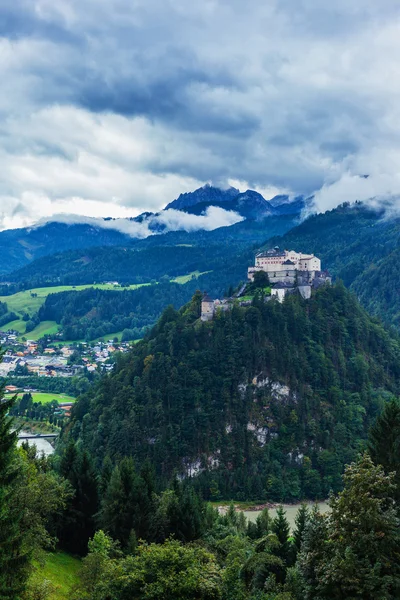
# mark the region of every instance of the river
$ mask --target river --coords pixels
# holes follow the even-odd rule
[[[286,516],[292,529],[294,527],[295,517],[299,508],[302,505],[300,504],[284,504],[283,507],[286,512]],[[250,521],[255,522],[258,515],[263,511],[257,510],[259,511],[243,511],[246,518]],[[319,502],[318,506],[321,513],[325,513],[329,512],[329,507],[327,501],[323,502]],[[277,506],[269,509],[269,514],[273,519],[276,515]],[[315,503],[311,502],[306,502],[310,509],[314,506]]]
[[[47,439],[37,438],[32,438],[34,439],[23,440],[19,440],[17,445],[21,445],[23,441],[28,441],[29,445],[36,445],[37,449],[39,453],[43,453],[47,456],[51,455],[54,451],[54,449]]]

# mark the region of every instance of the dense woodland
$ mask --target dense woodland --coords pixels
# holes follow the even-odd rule
[[[270,217],[260,221],[246,220],[230,227],[223,227],[213,231],[175,232],[151,236],[143,240],[130,240],[129,244],[111,247],[99,243],[97,247],[89,247],[84,250],[75,250],[57,253],[38,259],[5,277],[7,282],[14,282],[19,290],[57,284],[82,284],[115,280],[121,283],[141,283],[159,279],[163,276],[173,277],[190,273],[197,270],[202,272],[217,269],[221,271],[231,266],[232,260],[245,251],[255,248],[269,238],[287,232],[298,220],[297,215],[284,215],[279,217]],[[225,281],[232,283],[243,275],[239,269],[235,278]],[[247,253],[247,259],[252,260],[253,251]],[[14,293],[16,289],[13,285],[10,289]],[[6,286],[2,292],[7,293]]]
[[[70,600],[193,600],[356,600],[396,600],[400,593],[400,474],[399,467],[400,405],[397,399],[387,402],[371,429],[366,448],[345,470],[340,492],[330,497],[330,512],[326,515],[304,505],[300,508],[292,531],[282,508],[272,520],[266,508],[253,524],[231,506],[223,516],[196,493],[190,479],[181,482],[174,476],[165,487],[150,462],[124,458],[112,462],[108,455],[99,467],[80,443],[66,441],[54,460],[38,456],[34,448],[24,445],[17,450],[13,421],[6,414],[13,411],[13,400],[0,401],[0,598],[4,600],[51,600],[55,591],[50,581],[41,579],[38,567],[44,551],[59,548],[84,556],[79,579],[69,595]]]
[[[41,308],[37,317],[39,321],[55,321],[61,325],[64,340],[82,339],[90,341],[109,334],[122,331],[125,339],[129,340],[142,338],[149,327],[153,325],[162,312],[166,305],[171,304],[178,308],[189,299],[193,285],[189,288],[175,283],[162,283],[148,287],[144,286],[135,290],[109,291],[90,288],[82,291],[69,291],[49,295]]]
[[[265,497],[278,501],[326,497],[331,490],[340,490],[343,465],[351,461],[362,446],[371,423],[387,398],[398,392],[400,369],[400,346],[397,338],[391,336],[360,307],[355,297],[340,284],[320,289],[308,302],[294,295],[281,304],[256,295],[252,306],[221,313],[210,324],[199,321],[200,294],[179,311],[168,307],[153,331],[126,356],[120,358],[115,372],[81,397],[74,408],[70,436],[89,452],[98,467],[108,455],[114,463],[124,456],[132,456],[139,461],[150,460],[160,480],[167,482],[174,471],[185,477],[195,474],[194,483],[204,498],[258,499]]]

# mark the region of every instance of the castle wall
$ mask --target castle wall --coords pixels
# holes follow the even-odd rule
[[[204,321],[209,321],[213,319],[215,312],[215,306],[213,301],[209,302],[210,301],[202,301],[201,308],[201,320]]]

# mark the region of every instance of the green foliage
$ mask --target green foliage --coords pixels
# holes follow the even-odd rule
[[[400,256],[399,245],[400,223],[398,218],[388,217],[383,210],[374,210],[360,203],[350,205],[346,203],[333,210],[313,216],[291,230],[281,238],[269,240],[268,247],[272,247],[275,243],[282,247],[313,252],[322,259],[323,268],[327,269],[337,278],[342,279],[347,286],[354,290],[362,304],[368,309],[371,314],[379,316],[386,324],[400,327],[400,298],[398,282],[400,274]]]
[[[381,466],[375,466],[369,456],[365,454],[347,468],[344,476],[345,488],[337,497],[331,497],[331,516],[324,522],[319,515],[313,515],[305,539],[300,557],[300,568],[305,581],[305,598],[323,600],[347,600],[354,598],[392,600],[399,597],[400,589],[400,529],[394,499],[395,486],[392,475],[385,475]]]
[[[309,521],[310,517],[309,509],[306,504],[302,504],[297,513],[295,520],[295,528],[293,534],[295,548],[297,553],[301,550],[301,546],[304,539],[305,531]]]
[[[135,555],[120,559],[108,560],[103,567],[101,575],[92,579],[83,579],[80,598],[88,597],[98,600],[106,600],[110,598],[121,600],[189,600],[218,600],[222,598],[222,579],[220,570],[213,555],[202,548],[197,546],[184,546],[176,540],[167,540],[163,545],[143,544],[139,546]]]
[[[378,417],[369,434],[369,451],[373,461],[377,465],[382,465],[386,474],[390,473],[394,473],[394,480],[396,487],[396,500],[400,502],[400,404],[398,400],[393,399],[385,405],[382,412]]]
[[[117,370],[80,398],[73,412],[72,432],[93,457],[99,469],[106,454],[115,464],[124,456],[133,456],[139,464],[148,459],[153,465],[161,487],[165,488],[175,470],[185,478],[196,472],[195,485],[204,498],[227,497],[243,500],[267,498],[277,501],[294,501],[304,498],[320,499],[340,489],[343,466],[355,457],[382,402],[382,395],[397,392],[400,372],[400,351],[398,341],[367,316],[355,299],[341,284],[320,289],[308,302],[297,296],[289,297],[283,304],[256,299],[250,308],[234,307],[207,324],[198,322],[198,296],[178,312],[171,307],[166,310],[152,332],[119,361]]]
[[[89,538],[95,534],[95,517],[99,508],[99,502],[98,477],[89,454],[85,451],[79,452],[72,441],[66,449],[59,466],[60,473],[71,485],[73,492],[73,496],[59,524],[59,539],[63,548],[75,554],[85,555]]]
[[[117,331],[123,331],[124,341],[142,338],[148,327],[153,325],[165,307],[169,304],[179,307],[190,298],[192,289],[175,283],[165,283],[155,286],[145,286],[136,290],[108,291],[92,288],[81,291],[72,291],[49,294],[39,311],[38,316],[39,321],[56,321],[61,327],[63,340],[79,340],[83,339],[90,341]]]
[[[49,469],[47,458],[37,456],[35,447],[26,447],[16,450],[17,433],[12,431],[12,420],[6,416],[14,400],[0,401],[0,599],[18,600],[23,596],[31,569],[31,560],[38,557],[43,548],[51,548],[55,542],[55,525],[54,518],[57,513],[61,512],[70,496],[70,490],[68,484]],[[34,586],[32,582],[32,595],[46,592],[42,585]]]
[[[23,532],[23,524],[24,514],[19,510],[18,497],[18,481],[19,473],[16,447],[17,433],[12,431],[12,421],[6,416],[12,405],[13,400],[1,400],[0,405],[0,600],[16,600],[22,593],[29,573],[30,555],[30,548],[26,547]]]

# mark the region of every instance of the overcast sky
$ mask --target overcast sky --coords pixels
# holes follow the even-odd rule
[[[204,0],[197,2],[181,0],[0,0],[0,228],[23,225],[59,212],[96,216],[133,216],[144,210],[157,210],[179,195],[207,182],[261,190],[268,198],[279,192],[315,194],[317,210],[328,209],[343,201],[400,194],[400,3],[396,0],[276,0]]]

